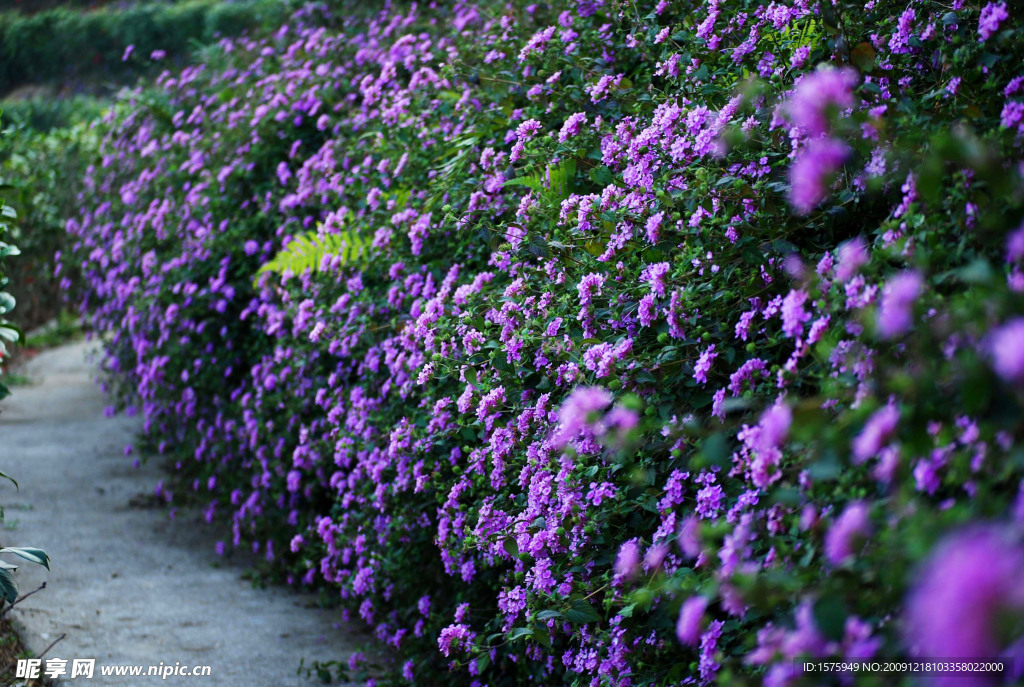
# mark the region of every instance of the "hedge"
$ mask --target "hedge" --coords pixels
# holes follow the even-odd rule
[[[103,7],[90,12],[62,7],[30,14],[0,13],[0,93],[5,93],[20,85],[52,81],[75,83],[84,79],[119,79],[139,72],[140,65],[148,64],[155,52],[157,61],[167,56],[185,56],[194,45],[210,43],[222,36],[236,35],[267,25],[275,25],[283,18],[285,6],[281,0],[182,0],[178,2],[145,2],[123,7]]]
[[[198,66],[124,96],[102,125],[101,161],[89,172],[63,267],[81,267],[86,286],[81,308],[106,335],[109,386],[118,404],[142,409],[150,449],[170,457],[181,479],[162,493],[174,503],[185,490],[234,531],[221,548],[246,547],[265,556],[267,575],[330,593],[396,651],[389,680],[421,684],[822,684],[797,661],[808,658],[988,658],[1018,653],[1024,631],[1022,402],[1024,395],[1023,32],[1004,4],[798,2],[791,6],[742,0],[587,0],[574,3],[470,3],[385,10],[368,20],[336,13],[337,30],[315,26],[320,10],[307,8],[267,41],[226,40]],[[862,684],[909,683],[909,676],[852,674]],[[353,676],[366,668],[358,659],[336,668]]]
[[[78,198],[86,168],[96,161],[97,136],[81,118],[99,110],[99,105],[91,100],[72,99],[64,103],[64,107],[18,107],[14,113],[4,112],[4,124],[11,122],[7,136],[0,137],[0,200],[18,209],[18,217],[9,224],[10,240],[19,245],[22,255],[7,268],[11,282],[10,292],[19,304],[19,325],[29,332],[57,317],[64,308],[64,292],[77,283],[77,269],[71,268],[61,276],[54,272],[54,256],[64,251],[68,243],[65,221],[79,211]],[[32,129],[32,125],[58,124],[62,126],[43,131]]]

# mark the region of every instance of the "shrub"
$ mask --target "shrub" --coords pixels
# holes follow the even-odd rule
[[[122,79],[137,74],[150,63],[150,57],[156,50],[176,58],[186,55],[194,43],[207,44],[224,35],[231,35],[278,23],[285,7],[280,0],[241,0],[227,4],[218,0],[184,0],[170,3],[141,3],[124,7],[105,7],[87,12],[61,7],[28,15],[13,13],[0,15],[0,93],[5,93],[20,85],[58,80],[63,82],[89,78]]]
[[[14,135],[0,139],[0,197],[19,209],[18,219],[9,226],[11,238],[22,250],[22,256],[8,268],[12,283],[10,290],[19,303],[19,322],[25,330],[31,330],[55,318],[63,308],[64,295],[78,285],[78,269],[71,265],[61,274],[54,271],[54,258],[67,248],[66,220],[79,212],[78,198],[86,167],[94,162],[98,141],[93,131],[83,122],[41,133],[22,125],[12,130]]]
[[[82,306],[110,336],[107,366],[124,403],[141,403],[154,449],[174,456],[184,486],[208,500],[208,518],[229,517],[236,545],[264,553],[272,575],[331,590],[402,655],[395,679],[500,684],[819,683],[797,670],[794,658],[998,654],[1023,634],[1020,583],[1023,453],[1019,448],[1024,360],[1021,203],[1022,33],[1000,4],[974,9],[891,2],[781,5],[733,0],[620,3],[588,0],[569,7],[512,3],[383,11],[366,22],[349,15],[333,30],[304,25],[303,14],[267,41],[224,41],[209,62],[126,96],[105,121],[100,163],[88,174],[83,215],[68,224],[87,287]]]
[[[32,132],[45,133],[55,129],[68,128],[76,124],[89,122],[99,119],[105,109],[104,102],[96,98],[85,96],[74,96],[65,98],[36,98],[1,102],[5,125],[19,129],[26,129]],[[19,136],[4,141],[6,150],[19,142]]]

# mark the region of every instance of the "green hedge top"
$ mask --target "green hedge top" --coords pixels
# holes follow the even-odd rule
[[[194,43],[209,43],[221,36],[235,35],[275,22],[283,16],[284,6],[280,0],[241,0],[237,2],[223,2],[219,0],[186,0],[173,3],[148,3],[126,8],[105,8],[90,12],[59,8],[30,15],[12,13],[0,14],[0,94],[23,84],[55,80],[73,80],[85,77],[120,78],[137,70],[139,64],[130,57],[148,59],[157,51],[157,56],[182,54]]]

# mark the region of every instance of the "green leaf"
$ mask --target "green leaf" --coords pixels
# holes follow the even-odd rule
[[[0,292],[0,314],[4,314],[13,310],[16,304],[16,300],[10,293],[4,292]]]
[[[0,478],[4,478],[8,480],[13,483],[17,490],[18,488],[19,490],[19,486],[16,480],[12,477],[1,471],[0,472]]]
[[[546,649],[550,649],[551,645],[551,639],[547,628],[541,625],[537,624],[533,628],[533,639],[539,644]]]
[[[577,625],[600,621],[601,617],[591,604],[582,598],[578,598],[571,601],[570,608],[565,614],[566,619],[570,622]]]
[[[464,376],[466,380],[471,386],[476,387],[478,386],[478,378],[476,369],[472,367],[467,367],[464,372]]]
[[[12,604],[17,598],[18,594],[18,588],[11,570],[4,568],[0,568],[0,598]]]
[[[825,637],[837,641],[843,638],[845,630],[845,624],[848,613],[844,603],[836,596],[825,596],[816,601],[813,608],[813,615],[815,623]]]
[[[876,57],[876,52],[870,42],[861,42],[852,49],[851,54],[851,59],[862,73],[870,73],[874,68]]]
[[[591,180],[596,184],[602,186],[608,186],[613,182],[614,178],[613,174],[607,166],[603,165],[591,169],[589,175]]]
[[[512,629],[508,636],[508,641],[515,641],[519,639],[532,637],[534,633],[533,627],[520,627]]]
[[[47,554],[43,550],[32,547],[6,547],[0,549],[0,554],[5,553],[10,553],[29,561],[43,566],[49,570],[50,568],[50,560]]]
[[[958,275],[961,281],[968,284],[987,284],[992,282],[995,276],[990,264],[986,260],[978,258],[968,265],[958,270]]]
[[[525,186],[545,197],[549,202],[558,203],[568,198],[573,193],[577,165],[575,159],[569,158],[554,166],[548,165],[543,172],[536,170],[532,174],[515,178],[504,182],[504,186]]]
[[[539,612],[536,616],[537,621],[545,621],[553,619],[562,618],[563,616],[562,612],[555,610],[546,610]]]
[[[481,654],[476,658],[477,665],[476,665],[478,674],[482,674],[490,665],[491,661],[489,654]]]
[[[822,482],[834,481],[840,477],[842,473],[842,467],[839,463],[836,455],[830,455],[814,463],[808,467],[808,473],[814,480]]]

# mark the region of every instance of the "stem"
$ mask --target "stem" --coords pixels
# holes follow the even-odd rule
[[[11,603],[4,609],[0,613],[0,618],[4,617],[15,606],[31,596],[46,588],[47,584],[44,580],[38,588],[21,596]]]
[[[47,654],[55,645],[66,637],[66,633],[63,633],[35,658],[41,658]],[[15,661],[9,664],[0,674],[1,677],[11,672],[17,666],[17,659]]]

